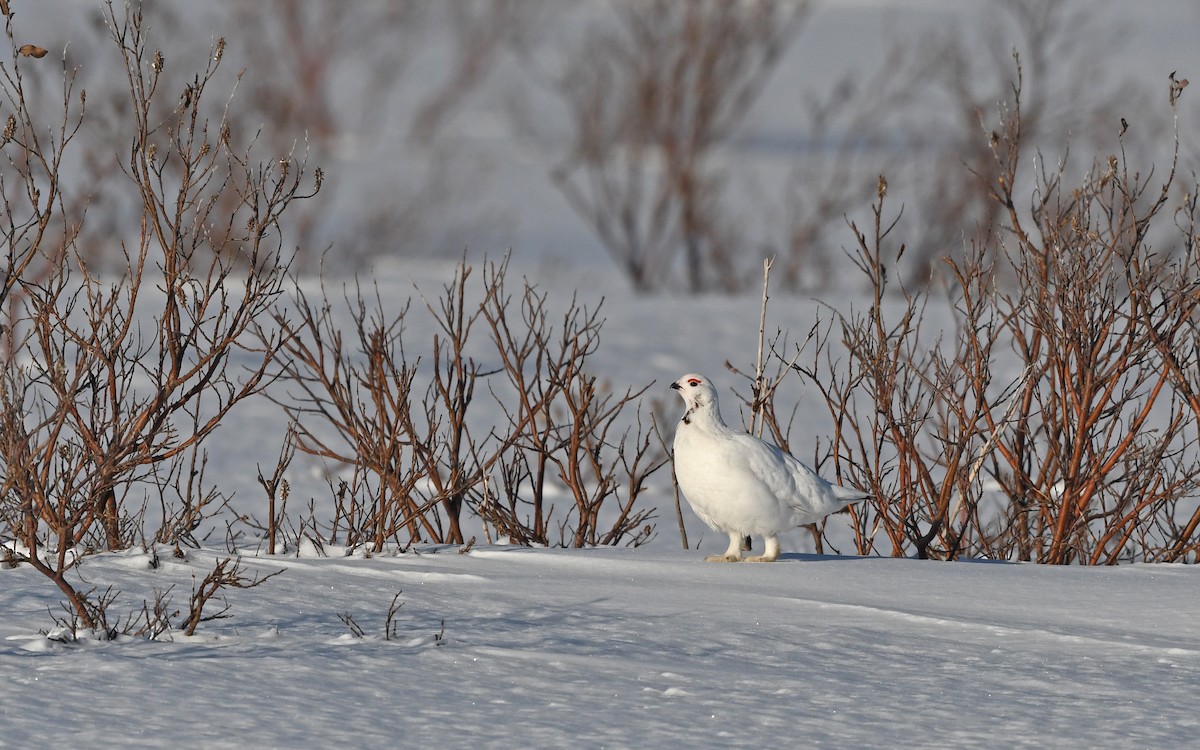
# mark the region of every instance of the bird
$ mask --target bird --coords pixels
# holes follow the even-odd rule
[[[709,379],[699,374],[686,374],[670,385],[685,401],[686,410],[676,430],[673,447],[676,476],[679,487],[692,509],[710,528],[729,534],[729,548],[722,554],[705,557],[707,562],[775,562],[780,555],[779,533],[814,522],[853,503],[868,499],[871,494],[833,484],[784,450],[753,435],[727,426],[720,415],[717,391]],[[762,555],[743,558],[742,543],[746,536],[763,536],[766,544]]]

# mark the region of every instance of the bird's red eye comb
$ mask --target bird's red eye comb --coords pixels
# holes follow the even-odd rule
[[[690,378],[688,381],[689,385],[694,386],[701,384],[702,380],[695,378]]]

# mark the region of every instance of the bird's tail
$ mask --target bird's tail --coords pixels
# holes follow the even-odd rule
[[[833,489],[834,498],[846,505],[857,503],[869,499],[872,495],[857,489],[844,487],[834,484]]]

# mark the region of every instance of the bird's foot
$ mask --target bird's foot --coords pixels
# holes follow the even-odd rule
[[[705,562],[739,562],[743,560],[739,554],[728,554],[717,555],[713,555],[705,557]]]
[[[759,556],[752,556],[743,559],[743,562],[754,563],[767,563],[774,562],[778,559],[777,555],[773,556],[769,555],[761,555]]]

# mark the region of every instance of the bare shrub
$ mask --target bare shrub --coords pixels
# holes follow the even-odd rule
[[[263,575],[247,575],[241,559],[233,556],[227,556],[215,561],[212,569],[198,582],[194,576],[186,614],[179,608],[172,606],[172,587],[157,593],[153,602],[143,601],[141,613],[130,614],[118,632],[154,640],[167,637],[178,630],[185,636],[193,636],[201,623],[230,618],[231,606],[225,596],[226,590],[255,588],[283,572],[279,570]],[[152,569],[159,566],[156,549],[150,548]],[[209,605],[220,604],[216,611]]]
[[[902,289],[900,304],[889,305],[886,290],[895,281],[887,272],[904,249],[890,238],[896,223],[885,219],[887,183],[880,177],[870,228],[864,231],[851,221],[857,245],[850,256],[875,293],[864,313],[836,315],[833,322],[819,326],[811,361],[799,369],[816,385],[835,420],[829,448],[832,453],[834,475],[872,493],[871,510],[851,509],[856,519],[856,543],[861,553],[878,552],[894,555],[957,556],[961,540],[947,530],[952,508],[962,493],[973,494],[968,478],[974,458],[985,441],[980,411],[993,408],[993,398],[1002,401],[1003,393],[996,393],[989,354],[996,335],[995,323],[981,308],[964,305],[959,311],[964,319],[953,341],[938,340],[941,331],[928,332],[924,324],[926,296]],[[976,266],[970,282],[991,282],[985,266]]]
[[[835,424],[827,456],[838,476],[874,493],[872,504],[855,510],[858,551],[941,558],[977,556],[1055,563],[1111,564],[1123,560],[1195,559],[1195,513],[1184,504],[1200,483],[1196,413],[1188,396],[1193,368],[1180,364],[1195,355],[1194,291],[1199,283],[1188,221],[1180,221],[1188,247],[1176,253],[1152,248],[1147,236],[1162,215],[1176,177],[1174,161],[1160,184],[1131,167],[1124,152],[1096,162],[1080,184],[1069,188],[1062,162],[1053,170],[1041,159],[1033,195],[1023,199],[1015,192],[1024,143],[1021,66],[1018,60],[1012,97],[998,126],[987,138],[995,163],[990,190],[1003,215],[1004,243],[996,246],[973,245],[966,257],[948,260],[948,305],[956,325],[952,336],[923,329],[924,310],[939,301],[901,286],[899,303],[891,304],[884,295],[902,248],[891,239],[884,209],[886,182],[880,180],[871,233],[854,230],[858,245],[852,257],[874,291],[874,301],[863,314],[837,314],[823,327],[812,360],[801,368],[820,390]],[[1019,284],[1010,292],[996,279],[1014,277]]]
[[[298,450],[321,458],[354,467],[348,500],[338,504],[344,510],[334,524],[344,521],[350,546],[369,543],[376,552],[402,535],[410,541],[464,543],[460,523],[464,495],[478,480],[479,466],[473,463],[483,446],[475,446],[467,427],[467,410],[479,372],[477,364],[465,357],[464,349],[474,316],[466,318],[463,300],[466,266],[461,277],[448,287],[440,309],[430,307],[443,331],[434,340],[435,376],[423,398],[414,386],[418,365],[406,361],[401,333],[408,306],[389,316],[377,291],[369,308],[360,288],[346,298],[353,327],[350,341],[345,338],[327,296],[314,305],[298,290],[295,302],[297,321],[293,324],[285,312],[276,314],[280,327],[288,333],[280,370],[298,389],[280,402],[295,422]],[[373,499],[369,508],[358,505],[356,499],[365,490]]]
[[[157,593],[153,603],[144,600],[142,610],[131,630],[133,635],[151,640],[157,640],[167,634],[173,629],[172,620],[180,616],[180,610],[171,606],[171,589]]]
[[[181,504],[164,512],[157,540],[188,543],[201,515],[220,507],[219,496],[203,484],[203,443],[237,404],[260,390],[280,339],[258,325],[282,290],[281,219],[291,203],[310,195],[300,187],[309,181],[303,163],[283,159],[260,166],[234,144],[222,116],[226,103],[211,104],[208,88],[221,61],[224,42],[217,40],[204,67],[180,93],[158,86],[166,55],[148,45],[137,6],[118,14],[109,3],[106,16],[111,39],[124,64],[131,112],[124,141],[131,146],[120,166],[141,210],[123,249],[124,273],[108,279],[96,274],[78,249],[84,216],[72,213],[57,192],[69,176],[62,168],[64,151],[84,128],[84,92],[73,89],[73,74],[65,73],[61,120],[49,131],[23,102],[22,59],[3,70],[14,123],[0,171],[5,204],[10,210],[4,238],[11,249],[6,288],[13,291],[2,336],[7,354],[0,367],[1,466],[0,515],[8,533],[23,546],[22,559],[57,583],[84,627],[99,627],[103,607],[69,581],[66,574],[89,550],[125,548],[141,535],[140,522],[127,508],[148,487],[177,494]],[[214,235],[233,241],[252,273],[240,273],[228,256],[209,252]],[[215,211],[224,194],[238,191],[229,214]],[[30,257],[48,265],[43,278],[29,277]],[[53,224],[61,230],[50,236],[42,228]]]
[[[1194,492],[1200,473],[1195,457],[1195,423],[1171,378],[1173,369],[1162,355],[1196,327],[1186,296],[1159,296],[1163,280],[1194,285],[1189,248],[1178,254],[1153,248],[1147,234],[1166,205],[1175,176],[1174,161],[1160,184],[1130,166],[1124,152],[1096,162],[1082,184],[1067,191],[1062,170],[1041,173],[1027,220],[1017,208],[1012,186],[1021,154],[1020,76],[1013,106],[993,146],[1001,172],[993,194],[1006,211],[1015,249],[1008,250],[1021,291],[1003,296],[1000,308],[1017,354],[1040,375],[1026,386],[1010,438],[999,440],[1000,468],[993,476],[1007,495],[1031,501],[1029,510],[1012,519],[1018,556],[1049,562],[1114,562],[1131,552],[1131,531],[1152,524],[1165,507]],[[1157,557],[1162,540],[1140,551]]]
[[[325,291],[317,304],[298,291],[292,311],[281,309],[275,317],[287,336],[279,371],[294,387],[280,402],[295,422],[300,451],[348,468],[349,478],[336,482],[332,541],[342,529],[349,545],[369,544],[377,552],[387,543],[466,543],[463,526],[467,510],[479,517],[488,532],[521,543],[580,545],[637,543],[647,538],[652,510],[634,508],[648,478],[666,459],[654,451],[648,430],[629,431],[622,426],[629,407],[642,391],[605,394],[585,365],[598,342],[599,317],[571,302],[557,331],[550,321],[545,294],[525,283],[519,323],[504,285],[506,264],[487,264],[481,302],[469,301],[471,267],[464,262],[436,301],[425,300],[425,309],[436,326],[427,373],[405,351],[403,331],[409,306],[388,314],[377,292],[369,304],[360,287],[345,297],[351,328],[345,332]],[[471,333],[486,319],[498,367],[486,368],[470,353],[480,347]],[[508,424],[482,424],[476,417],[483,380]],[[547,498],[550,486],[568,493],[573,507],[558,518]]]
[[[518,320],[504,282],[504,267],[492,267],[485,283],[487,294],[482,311],[489,325],[515,405],[509,406],[498,398],[508,418],[512,447],[500,464],[501,497],[493,498],[479,511],[503,536],[526,543],[550,544],[555,540],[550,523],[556,512],[551,496],[565,488],[572,504],[558,523],[558,542],[575,546],[614,544],[627,538],[634,544],[648,537],[653,509],[635,509],[646,479],[665,464],[666,454],[651,443],[651,434],[638,413],[636,428],[626,425],[626,411],[647,389],[628,389],[622,394],[604,393],[588,369],[588,357],[597,350],[602,321],[599,308],[580,307],[573,297],[556,328],[550,316],[546,293],[526,283],[520,295]],[[601,520],[600,510],[616,503],[616,520]]]
[[[385,614],[383,630],[383,640],[388,641],[395,640],[398,635],[398,624],[395,619],[404,603],[400,598],[403,592],[399,590],[393,597]],[[339,617],[356,639],[365,637],[365,632],[349,612],[339,613]]]
[[[261,465],[258,468],[257,479],[267,495],[267,518],[265,531],[268,554],[275,555],[277,551],[277,542],[280,535],[280,526],[287,513],[286,505],[290,495],[290,485],[284,476],[295,457],[296,445],[296,435],[294,425],[289,425],[274,468],[270,476],[264,476]]]
[[[240,558],[226,557],[217,561],[211,571],[198,583],[194,583],[189,602],[189,611],[181,626],[185,635],[192,636],[201,623],[228,617],[230,606],[224,596],[224,590],[230,588],[244,589],[256,587],[283,571],[276,571],[263,576],[247,576]],[[219,602],[220,608],[215,612],[210,609],[206,614],[205,609],[212,602]]]

